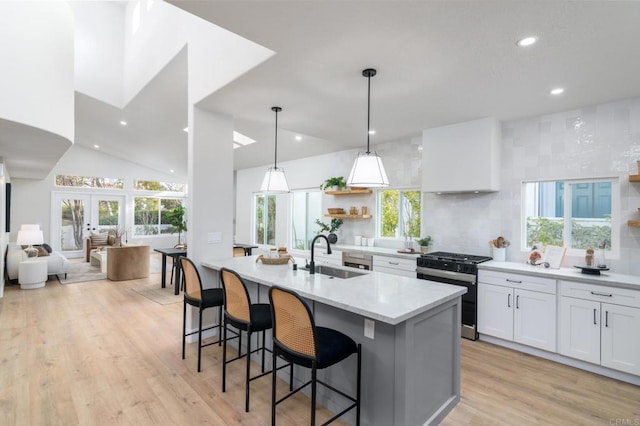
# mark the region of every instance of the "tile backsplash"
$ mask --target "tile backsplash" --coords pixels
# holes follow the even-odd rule
[[[640,157],[640,97],[548,115],[502,122],[501,177],[501,190],[495,193],[442,195],[424,194],[423,232],[434,236],[434,249],[490,255],[489,240],[501,235],[513,243],[507,251],[507,261],[525,261],[529,251],[521,250],[521,190],[523,181],[606,177],[619,178],[620,246],[619,256],[609,258],[609,263],[613,272],[640,275],[640,228],[627,226],[627,219],[640,219],[640,183],[630,183],[627,175],[640,173],[637,168]],[[571,266],[580,259],[566,258],[563,266]]]

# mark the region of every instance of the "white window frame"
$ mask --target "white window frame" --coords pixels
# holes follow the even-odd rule
[[[541,180],[523,181],[521,187],[521,218],[520,222],[521,242],[521,250],[528,251],[532,248],[527,247],[527,202],[526,185],[530,183],[555,182],[564,182],[564,220],[563,241],[565,248],[567,246],[566,255],[574,257],[583,257],[586,251],[582,249],[570,248],[568,244],[570,240],[571,198],[570,188],[572,184],[607,182],[611,183],[611,235],[610,248],[606,253],[607,257],[613,259],[620,259],[620,223],[621,219],[620,204],[620,182],[619,177],[598,177],[596,178],[564,179],[560,178],[545,180]]]
[[[402,219],[402,210],[399,213],[401,219],[399,222],[398,230],[399,236],[390,237],[382,236],[381,230],[383,214],[382,216],[381,196],[383,191],[398,191],[400,194],[399,202],[402,209],[402,193],[405,192],[416,192],[420,193],[420,210],[419,217],[422,224],[423,200],[422,194],[420,188],[413,187],[401,188],[391,188],[387,187],[376,190],[376,218],[375,229],[376,238],[389,241],[404,241],[405,237],[403,236],[404,232],[404,222]],[[413,238],[420,238],[420,236],[414,236]]]
[[[275,194],[263,194],[258,192],[252,194],[252,242],[261,246],[266,246],[271,245],[267,242],[257,240],[257,223],[256,219],[257,203],[258,196],[263,196],[264,204],[263,208],[264,215],[263,219],[264,221],[265,239],[267,235],[267,231],[268,227],[266,222],[268,217],[268,198],[274,196],[276,213],[274,226],[277,233],[277,208],[278,200]]]
[[[162,211],[158,210],[158,234],[138,234],[136,231],[136,226],[137,226],[135,222],[136,218],[135,213],[136,199],[141,198],[152,198],[158,200],[158,205],[161,206],[162,204],[162,200],[178,200],[183,207],[186,207],[186,198],[173,196],[159,195],[157,191],[156,193],[146,194],[138,193],[132,197],[132,228],[131,232],[133,238],[153,238],[166,237],[170,235],[166,233],[162,233],[160,228],[161,224],[161,212]]]

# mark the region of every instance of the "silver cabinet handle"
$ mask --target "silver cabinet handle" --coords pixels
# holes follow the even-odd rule
[[[593,295],[600,296],[608,297],[612,297],[612,294],[603,293],[591,291],[590,293]]]
[[[511,303],[510,302],[511,298],[511,294],[508,294],[508,307],[511,307]]]
[[[393,262],[389,261],[388,263],[391,265],[399,265],[399,262]]]
[[[523,281],[519,280],[506,279],[507,282],[518,283],[523,283],[521,282]]]
[[[608,311],[605,311],[605,327],[608,327]]]
[[[516,309],[519,309],[519,295],[517,295],[516,298]]]
[[[597,325],[596,318],[596,310],[594,307],[593,312],[593,320],[594,325]]]

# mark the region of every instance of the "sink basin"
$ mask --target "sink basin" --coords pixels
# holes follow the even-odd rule
[[[352,270],[342,269],[325,265],[315,265],[315,273],[337,278],[346,279],[358,276],[364,275],[364,273]]]

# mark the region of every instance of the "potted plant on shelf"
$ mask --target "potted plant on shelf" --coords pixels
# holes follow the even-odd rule
[[[182,249],[186,249],[188,245],[181,243],[181,232],[187,231],[186,220],[185,216],[186,212],[185,208],[182,206],[178,206],[168,213],[167,212],[166,217],[167,223],[173,227],[171,234],[178,232],[178,244],[173,247],[175,248]]]
[[[337,191],[343,189],[347,187],[346,181],[342,175],[337,177],[331,177],[325,180],[320,186],[320,190],[332,190]]]
[[[427,253],[431,244],[432,240],[432,236],[427,236],[417,240],[417,244],[418,243],[420,247],[421,253]]]
[[[322,222],[318,219],[314,222],[321,227],[317,234],[324,232],[328,232],[327,237],[330,243],[335,244],[337,241],[337,236],[335,233],[340,227],[343,223],[343,219],[333,218],[328,225]]]

